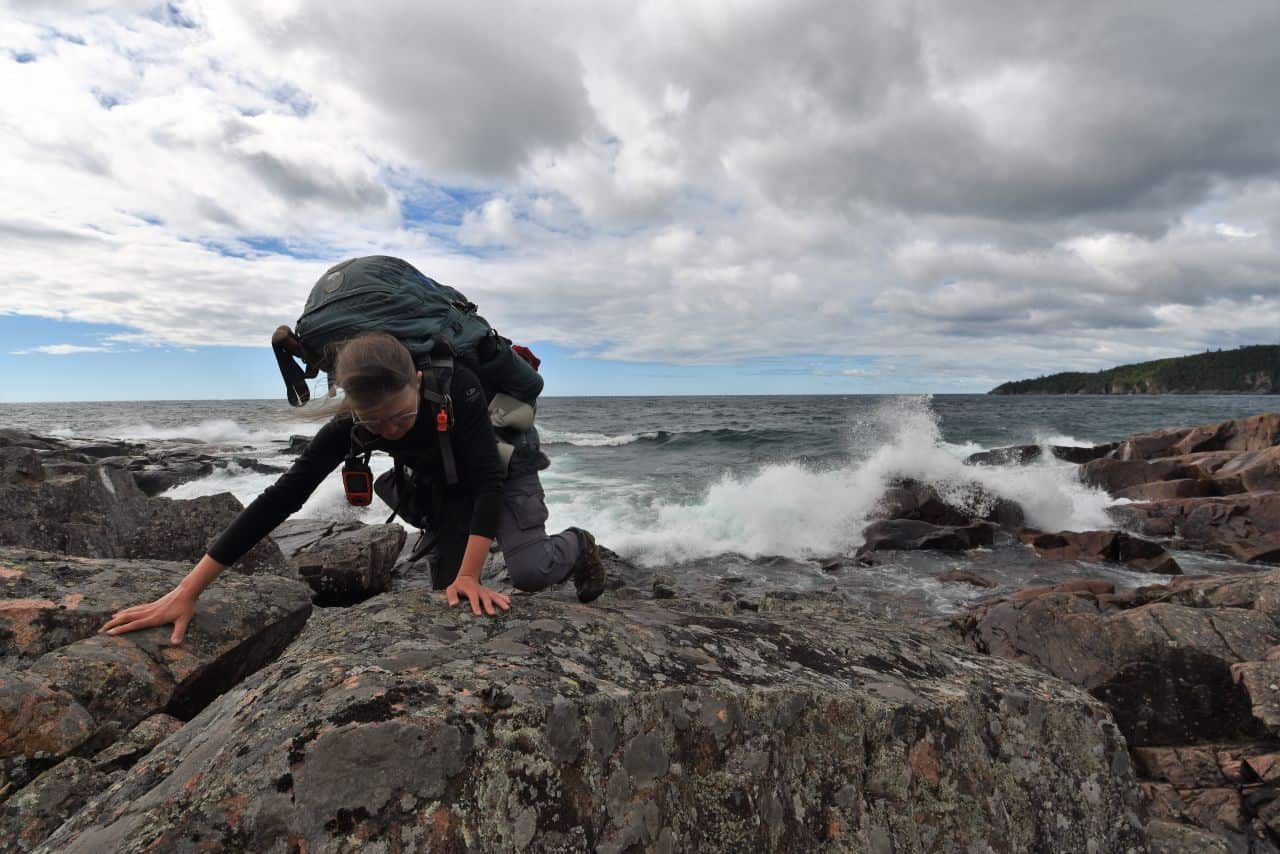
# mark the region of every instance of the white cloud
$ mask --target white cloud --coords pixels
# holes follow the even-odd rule
[[[1078,368],[1275,337],[1260,323],[1280,312],[1280,102],[1274,5],[1237,3],[1229,9],[1137,3],[1121,15],[1105,6],[956,7],[950,4],[799,2],[644,4],[398,4],[367,7],[209,1],[157,17],[152,6],[14,3],[0,21],[0,122],[11,131],[0,137],[1,311],[123,325],[143,342],[264,345],[276,324],[293,321],[313,280],[339,257],[375,252],[398,254],[467,292],[506,333],[618,359],[708,363],[784,354],[891,355],[900,370],[999,376]]]
[[[67,344],[57,344],[53,345],[44,345],[22,350],[11,351],[10,355],[21,355],[42,354],[59,356],[95,352],[110,352],[112,348],[101,346],[86,346]]]

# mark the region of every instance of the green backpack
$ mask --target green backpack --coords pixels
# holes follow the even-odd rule
[[[533,363],[512,347],[511,341],[498,334],[460,291],[429,278],[403,260],[387,256],[368,256],[347,260],[329,269],[316,283],[293,330],[282,325],[271,339],[291,405],[300,406],[311,398],[305,379],[316,377],[320,371],[331,372],[339,345],[363,332],[376,330],[388,332],[405,344],[421,367],[434,354],[449,353],[476,373],[490,402],[500,393],[533,406],[544,385]],[[294,359],[301,359],[306,366],[305,373]]]

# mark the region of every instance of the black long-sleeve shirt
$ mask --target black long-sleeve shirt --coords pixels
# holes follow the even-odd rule
[[[324,425],[292,466],[240,513],[209,549],[210,556],[226,566],[235,562],[285,519],[299,510],[321,482],[345,460],[351,448],[353,423],[350,416],[339,416]],[[486,397],[475,374],[463,366],[455,366],[449,392],[453,400],[454,424],[449,434],[459,480],[456,490],[474,501],[469,533],[493,539],[496,534],[502,501],[502,478],[494,433],[489,420]],[[378,438],[364,446],[385,452],[414,469],[415,475],[443,484],[446,480],[432,407],[423,401],[415,424],[403,438],[394,441]]]

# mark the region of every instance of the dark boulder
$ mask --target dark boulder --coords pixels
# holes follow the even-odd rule
[[[184,848],[197,838],[242,850],[695,850],[707,852],[757,850],[1142,850],[1145,842],[1135,816],[1136,790],[1122,740],[1096,700],[1019,666],[936,645],[923,633],[849,612],[791,610],[733,618],[676,609],[680,600],[628,602],[624,611],[543,597],[520,597],[508,615],[478,620],[419,589],[320,614],[284,656],[214,703],[56,831],[44,845],[49,852]]]
[[[914,520],[942,526],[967,526],[977,521],[991,521],[1003,528],[1016,530],[1022,527],[1025,521],[1023,510],[1019,504],[991,493],[978,483],[952,484],[941,490],[937,486],[912,479],[902,479],[891,482],[882,496],[876,516],[891,520]]]
[[[126,542],[124,556],[134,558],[182,561],[192,565],[205,554],[212,543],[243,510],[243,504],[229,492],[189,499],[152,498],[147,501],[147,515],[145,521],[131,533]],[[242,574],[271,574],[297,579],[298,574],[272,538],[268,537],[259,542],[232,567],[233,571]]]
[[[0,546],[24,546],[49,551],[100,557],[122,556],[125,550],[124,543],[147,515],[146,499],[127,472],[114,467],[79,462],[53,456],[32,457],[34,449],[9,447],[0,471]]]
[[[315,592],[317,605],[353,604],[387,590],[393,570],[406,540],[406,530],[398,524],[368,525],[357,522],[335,522],[312,520],[298,520],[281,523],[272,535],[299,577],[310,585]]]
[[[863,530],[864,544],[859,548],[859,553],[892,550],[914,550],[963,551],[992,545],[996,526],[985,522],[978,522],[963,526],[950,526],[936,525],[921,521],[898,519],[876,522]]]
[[[1078,464],[1083,464],[1102,457],[1115,450],[1118,442],[1094,446],[1057,446],[1025,445],[1000,448],[973,454],[965,459],[965,464],[989,466],[996,465],[1027,465],[1043,459],[1046,447],[1052,457],[1058,460]]]
[[[312,436],[296,435],[290,435],[287,448],[285,448],[284,453],[292,455],[299,455],[306,450],[312,439]]]

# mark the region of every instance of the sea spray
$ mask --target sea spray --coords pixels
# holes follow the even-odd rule
[[[945,444],[929,396],[888,398],[870,414],[854,420],[848,428],[849,463],[837,466],[814,467],[795,462],[765,464],[747,473],[727,472],[715,480],[693,501],[665,500],[656,492],[621,503],[602,502],[600,491],[552,489],[550,525],[575,524],[592,529],[599,539],[621,553],[646,564],[662,564],[732,553],[753,557],[775,555],[804,560],[848,553],[860,545],[862,528],[875,517],[886,487],[896,479],[909,478],[933,485],[947,501],[980,512],[992,497],[1010,498],[1023,506],[1030,525],[1055,530],[1106,526],[1107,496],[1078,482],[1075,466],[1051,460],[1028,466],[987,467],[965,466],[962,460],[971,447]]]

